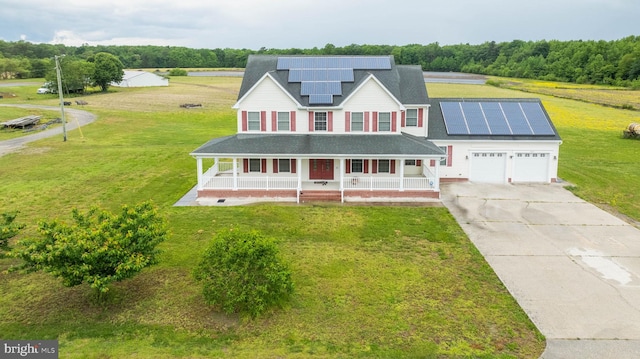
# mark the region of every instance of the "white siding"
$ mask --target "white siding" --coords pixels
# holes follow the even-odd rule
[[[500,152],[506,154],[506,166],[505,173],[507,182],[512,182],[514,173],[514,161],[517,153],[543,153],[547,154],[549,159],[548,163],[547,182],[557,179],[558,157],[559,143],[551,141],[501,141],[497,140],[489,141],[444,141],[434,140],[433,142],[439,146],[445,146],[452,145],[451,166],[441,166],[439,170],[440,178],[455,178],[468,179],[470,175],[470,159],[473,153],[484,152]]]
[[[267,127],[266,132],[272,132],[271,113],[273,111],[288,112],[297,110],[297,105],[270,77],[266,77],[263,81],[256,85],[251,92],[246,95],[239,104],[237,115],[237,131],[242,133],[242,111],[253,111],[258,112],[263,111],[267,111],[267,119],[266,123]],[[296,119],[298,133],[306,128],[307,115],[306,111],[297,111]]]

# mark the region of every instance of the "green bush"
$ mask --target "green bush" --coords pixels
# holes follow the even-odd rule
[[[168,237],[165,220],[159,216],[155,207],[148,201],[134,207],[122,206],[120,214],[116,215],[94,207],[84,215],[73,208],[74,225],[68,225],[56,220],[49,222],[41,222],[39,228],[42,239],[27,239],[18,243],[22,246],[13,250],[12,255],[25,261],[20,268],[27,271],[35,271],[42,270],[62,279],[64,285],[69,287],[88,282],[99,294],[106,293],[111,282],[124,280],[132,277],[146,267],[156,263],[159,251],[155,247]]]
[[[186,70],[179,68],[174,68],[169,71],[169,76],[188,76],[188,72]]]
[[[279,251],[275,241],[262,235],[256,231],[246,232],[234,230],[229,230],[217,234],[204,254],[201,262],[194,272],[195,277],[203,286],[203,292],[206,302],[212,305],[217,306],[227,313],[236,313],[247,314],[254,318],[274,306],[282,305],[293,292],[293,285],[289,268],[279,257]]]

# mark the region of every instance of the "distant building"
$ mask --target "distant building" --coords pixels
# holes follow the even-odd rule
[[[124,73],[123,80],[118,83],[111,83],[111,86],[120,87],[141,87],[164,86],[168,86],[170,81],[166,78],[149,72],[143,71],[133,71],[125,70]]]

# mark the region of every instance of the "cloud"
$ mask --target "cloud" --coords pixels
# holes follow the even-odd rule
[[[378,44],[399,45],[437,42],[441,44],[474,43],[493,41],[556,39],[562,40],[579,39],[610,40],[636,34],[640,8],[634,0],[540,0],[533,2],[506,0],[449,0],[445,1],[425,0],[325,0],[321,2],[314,0],[210,0],[157,0],[153,2],[129,0],[61,0],[54,2],[47,0],[4,0],[0,10],[0,32],[6,41],[25,39],[34,42],[103,45],[169,45],[202,48],[301,48],[322,47],[329,42],[339,47],[354,44]]]

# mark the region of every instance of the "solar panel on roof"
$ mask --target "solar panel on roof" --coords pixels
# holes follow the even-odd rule
[[[472,101],[456,102],[444,101],[440,104],[448,135],[497,135],[538,136],[555,134],[546,114],[540,103],[523,101],[519,102],[504,102]]]
[[[533,133],[528,123],[519,102],[502,102],[501,106],[509,124],[513,135],[532,135]]]
[[[301,96],[309,96],[309,104],[333,104],[333,95],[342,95],[341,83],[355,81],[354,70],[391,70],[391,58],[387,56],[331,56],[327,57],[301,56],[279,57],[276,66],[277,70],[288,70],[288,82],[301,82]]]
[[[318,95],[323,94],[338,95],[342,95],[341,87],[341,83],[337,81],[308,81],[301,83],[301,95]]]
[[[480,105],[484,114],[484,115],[487,120],[491,134],[494,135],[510,135],[511,131],[509,126],[503,113],[499,102],[481,102]]]
[[[535,135],[553,135],[554,132],[548,121],[546,116],[540,104],[538,103],[521,103],[521,106],[526,117],[532,130]]]
[[[314,95],[309,95],[309,104],[332,104],[333,102],[333,95],[327,94],[312,94]]]
[[[489,128],[483,112],[478,102],[462,102],[461,105],[467,125],[469,130],[469,134],[474,135],[486,135],[490,134]]]
[[[462,109],[459,102],[441,102],[441,108],[442,112],[445,122],[446,129],[448,134],[453,135],[465,135],[470,134],[468,130]]]

